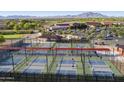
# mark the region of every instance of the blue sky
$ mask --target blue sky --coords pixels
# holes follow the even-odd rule
[[[63,15],[74,15],[79,14],[84,12],[84,11],[0,11],[0,16],[16,15],[24,15],[37,16],[50,16]],[[124,11],[92,11],[95,12],[100,13],[105,15],[112,16],[124,16]],[[88,11],[85,11],[85,13],[86,12]]]

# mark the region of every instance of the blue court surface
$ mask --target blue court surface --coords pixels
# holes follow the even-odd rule
[[[33,51],[34,56],[36,54],[47,54],[49,52],[45,50],[46,51],[42,50],[40,51]]]
[[[34,59],[33,63],[47,63],[46,59],[42,59],[39,58],[35,60]]]
[[[93,71],[93,75],[96,76],[105,76],[112,77],[112,72],[106,71]]]
[[[77,43],[76,48],[83,48],[84,46],[80,44],[78,44]]]
[[[70,44],[65,44],[67,43],[63,44],[65,43],[59,43],[55,46],[57,46],[57,48],[69,48],[70,46]]]
[[[60,75],[61,76],[62,75],[66,76],[70,76],[70,78],[76,78],[76,71],[72,70],[57,70],[57,73],[55,73],[59,76]]]
[[[69,51],[58,50],[60,51],[52,51],[55,53],[67,53]]]
[[[64,60],[61,62],[58,63],[60,64],[74,64],[76,62],[73,60]]]
[[[92,65],[106,65],[105,62],[101,61],[91,60],[87,61]]]
[[[11,68],[0,68],[0,72],[8,72],[10,69]]]
[[[18,54],[26,55],[24,54],[26,53],[28,55],[33,55],[31,54],[35,55],[48,54],[48,51],[47,51],[41,50],[43,51],[25,51],[27,52],[23,51],[19,51]]]
[[[12,59],[12,58],[8,58],[10,59],[2,60],[4,61],[0,62],[0,65],[12,65],[13,64]],[[25,57],[17,56],[13,58],[14,61],[14,63],[15,65],[21,63],[21,62],[24,58]]]
[[[39,74],[41,73],[41,69],[27,69],[22,73],[38,73],[36,74],[40,73]]]

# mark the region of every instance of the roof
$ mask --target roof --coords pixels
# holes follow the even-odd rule
[[[67,26],[71,25],[67,23],[64,23],[60,24],[55,24],[58,26]]]
[[[112,25],[114,23],[112,22],[103,22],[104,25]]]
[[[6,26],[5,22],[0,20],[0,27],[5,27]]]
[[[41,36],[38,38],[42,38],[53,39],[61,39],[63,37],[58,35],[51,36],[45,35],[47,36],[43,35],[45,36]]]
[[[122,24],[123,26],[124,22],[113,22],[113,24]]]
[[[92,22],[86,22],[87,25],[93,25],[94,26],[102,24],[99,22],[90,21]]]
[[[124,45],[119,45],[118,43],[117,47],[124,49]]]
[[[65,26],[52,26],[51,29],[54,30],[63,29],[67,29],[69,27]]]

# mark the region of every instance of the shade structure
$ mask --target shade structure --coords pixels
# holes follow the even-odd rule
[[[24,49],[29,50],[76,50],[89,51],[110,51],[110,49],[108,48],[43,48],[29,47],[3,47],[1,48],[0,49],[1,50],[26,50]]]

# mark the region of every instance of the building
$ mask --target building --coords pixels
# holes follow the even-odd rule
[[[100,22],[90,21],[85,23],[88,24],[86,25],[97,27],[95,26],[100,26],[102,24]]]
[[[49,27],[50,32],[51,31],[56,30],[67,30],[70,26],[71,25],[67,23],[63,23],[61,24],[54,24],[54,25]]]
[[[124,45],[119,45],[118,43],[116,46],[116,51],[118,51],[120,55],[124,56]]]
[[[53,26],[49,28],[50,31],[57,30],[65,30],[69,28],[66,26]]]
[[[106,22],[108,21],[104,22],[103,21],[102,25],[106,26],[110,26],[109,27],[113,25],[113,22]]]
[[[124,25],[124,22],[113,22],[114,25]]]
[[[55,26],[65,26],[69,27],[71,25],[67,23],[62,23],[60,24],[55,24]]]
[[[0,20],[0,29],[4,29],[6,25],[4,21],[2,20]]]
[[[74,35],[67,35],[66,37],[68,40],[73,39],[82,39],[78,36]]]

